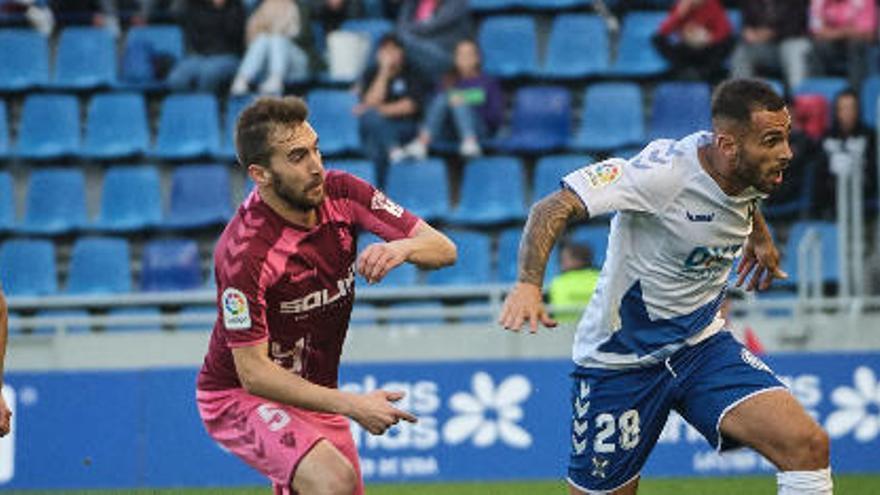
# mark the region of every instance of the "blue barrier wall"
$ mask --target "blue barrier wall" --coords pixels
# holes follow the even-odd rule
[[[196,411],[193,391],[196,369],[178,369],[126,372],[8,373],[6,395],[15,407],[14,435],[0,441],[0,488],[150,487],[266,484],[259,475],[214,444],[204,432]],[[353,428],[361,452],[363,472],[368,481],[445,480],[485,480],[563,477],[569,446],[569,362],[564,360],[528,361],[451,362],[345,365],[340,382],[349,390],[402,389],[409,394],[401,405],[421,417],[418,425],[405,424],[382,437],[373,437]],[[880,472],[880,353],[854,354],[781,354],[765,359],[832,436],[833,467],[836,472]],[[770,473],[774,468],[748,449],[719,457],[696,432],[675,415],[670,420],[644,472],[648,476],[698,476]]]

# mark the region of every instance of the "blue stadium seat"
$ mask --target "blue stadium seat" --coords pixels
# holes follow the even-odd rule
[[[241,96],[230,96],[227,100],[223,129],[223,137],[220,152],[215,156],[219,159],[236,159],[235,140],[235,129],[237,124],[237,120],[244,108],[255,100],[255,95],[248,94]]]
[[[591,150],[608,150],[645,142],[644,116],[642,90],[638,84],[626,82],[610,82],[591,85],[585,91],[583,100],[582,123],[571,143],[571,148]]]
[[[521,225],[503,230],[499,237],[497,257],[497,264],[494,280],[500,283],[511,283],[517,280],[517,272],[518,268],[517,259],[519,246],[523,228]],[[549,283],[559,272],[559,258],[558,247],[554,247],[550,255],[545,271],[544,282]]]
[[[89,104],[85,136],[82,153],[83,156],[94,159],[112,159],[139,155],[147,152],[150,142],[146,105],[142,95],[131,93],[108,93],[94,96]]]
[[[605,260],[607,251],[608,239],[610,227],[602,225],[584,225],[576,227],[570,234],[570,237],[574,242],[586,244],[592,252],[593,260],[592,265],[597,268],[601,268]]]
[[[176,25],[148,25],[144,26],[133,26],[128,30],[125,43],[128,44],[135,42],[146,42],[150,44],[154,53],[171,56],[175,60],[182,58],[184,51],[183,34],[181,28]]]
[[[72,95],[48,94],[29,94],[25,99],[20,122],[16,152],[21,158],[42,160],[60,158],[78,153],[80,146],[80,120],[79,107],[76,97]]]
[[[126,306],[112,308],[107,312],[107,316],[117,316],[140,317],[147,316],[157,318],[161,315],[160,307],[151,306],[136,306],[134,307]],[[157,332],[161,330],[161,324],[133,323],[113,323],[105,326],[104,331],[109,332]]]
[[[815,229],[820,238],[820,245],[822,269],[822,273],[820,278],[823,283],[835,283],[839,281],[838,251],[838,234],[837,227],[833,222],[815,221],[798,221],[789,229],[787,241],[783,252],[782,269],[789,275],[788,279],[775,281],[775,285],[784,286],[797,286],[799,276],[797,268],[798,264],[798,248],[802,239],[810,229]]]
[[[849,84],[845,78],[839,77],[810,77],[805,79],[794,89],[793,94],[795,96],[806,94],[818,94],[823,96],[829,104],[829,108],[833,108],[834,101],[837,94],[847,88]]]
[[[668,70],[668,63],[656,50],[651,41],[651,37],[657,30],[662,21],[666,16],[666,12],[631,12],[624,17],[618,48],[618,55],[612,66],[611,72],[616,75],[626,77],[654,76]]]
[[[553,12],[563,9],[570,9],[587,7],[592,4],[592,0],[518,0],[518,5],[527,9],[539,10]],[[605,3],[614,4],[613,0]]]
[[[115,83],[117,70],[116,59],[116,46],[112,34],[108,29],[92,27],[67,27],[61,33],[58,42],[55,64],[54,77],[50,85],[57,88],[72,89],[92,89],[109,86]]]
[[[458,261],[452,266],[428,272],[426,281],[430,285],[453,285],[486,284],[491,282],[491,242],[489,236],[481,233],[464,231],[451,231],[446,233],[458,248]]]
[[[371,162],[367,160],[332,160],[325,162],[325,168],[344,171],[356,176],[371,184],[376,184],[376,174],[375,165]]]
[[[447,219],[457,224],[474,225],[494,224],[525,219],[525,189],[522,164],[519,159],[512,157],[497,156],[472,160],[466,164],[463,177],[459,205]]]
[[[606,73],[609,69],[609,40],[604,20],[596,15],[574,14],[556,16],[551,29],[544,64],[541,71],[542,76],[553,78],[579,78]],[[540,1],[557,2],[558,0],[542,0]]]
[[[181,316],[204,315],[212,315],[216,321],[218,311],[217,307],[213,306],[196,305],[192,306],[188,305],[181,308],[177,315]],[[186,322],[179,323],[174,327],[180,331],[208,331],[212,330],[215,321],[209,321],[204,323]]]
[[[534,177],[532,182],[533,186],[532,199],[533,203],[554,192],[560,190],[560,183],[563,177],[569,173],[588,165],[593,162],[593,158],[587,155],[553,155],[540,158],[535,166]]]
[[[537,38],[535,22],[531,16],[494,16],[486,18],[480,26],[478,36],[479,45],[483,53],[484,68],[486,72],[503,78],[510,78],[534,74],[538,72]]]
[[[0,63],[0,91],[22,91],[46,85],[49,80],[49,50],[46,38],[32,29],[0,29],[0,51],[3,55],[3,63]]]
[[[72,318],[88,318],[90,315],[87,309],[64,308],[48,309],[38,310],[33,316],[43,318],[62,318],[62,325],[64,325],[64,331],[70,333],[87,333],[91,330],[89,325],[85,324],[71,324],[67,321]],[[50,335],[55,333],[58,329],[58,325],[41,325],[33,328],[33,333],[37,335]]]
[[[4,171],[0,171],[0,232],[13,229],[16,221],[15,193],[13,180],[9,173]]]
[[[504,152],[544,152],[564,147],[570,139],[572,117],[571,96],[566,88],[554,86],[523,87],[515,93],[509,135],[499,138],[496,144]]]
[[[220,150],[219,111],[216,98],[209,94],[174,94],[166,98],[162,103],[159,120],[158,132],[154,154],[157,158],[175,160],[191,159],[214,154]]]
[[[359,19],[346,19],[339,29],[366,34],[371,39],[371,43],[375,48],[375,45],[382,36],[393,31],[394,27],[390,20],[382,18],[363,18]]]
[[[649,139],[665,138],[678,139],[699,130],[711,130],[710,107],[710,89],[706,83],[698,82],[665,82],[659,84],[654,91],[653,102],[649,130]]]
[[[129,242],[122,238],[92,237],[82,237],[77,239],[73,246],[68,275],[66,293],[79,295],[84,294],[115,294],[132,292],[132,280]]]
[[[130,28],[126,36],[121,65],[118,86],[125,88],[150,91],[164,88],[164,82],[157,79],[153,63],[155,56],[166,57],[171,66],[183,56],[183,37],[181,27],[174,25],[151,25],[149,26],[134,26]],[[140,56],[132,56],[132,54],[140,53]]]
[[[196,228],[225,223],[232,216],[231,197],[228,168],[221,165],[187,165],[178,167],[173,171],[172,178],[170,209],[164,223],[165,227],[176,228]]]
[[[30,176],[30,181],[27,191],[26,207],[23,223],[19,226],[19,230],[26,233],[47,234],[61,234],[85,226],[87,221],[85,177],[80,169],[52,168],[41,168],[33,171]]]
[[[469,5],[470,9],[475,12],[490,12],[503,10],[513,8],[519,5],[519,0],[470,0]]]
[[[872,128],[876,127],[878,110],[878,99],[880,99],[880,75],[875,74],[866,78],[862,84],[860,94],[861,116],[863,122]]]
[[[429,159],[419,162],[409,162],[393,164],[389,167],[387,182],[385,189],[390,198],[415,214],[425,219],[432,220],[442,217],[450,208],[449,200],[448,177],[445,163],[439,159]]]
[[[309,121],[320,138],[320,147],[323,154],[331,155],[360,150],[361,146],[358,128],[358,121],[352,114],[352,110],[357,103],[357,97],[353,92],[346,90],[317,89],[308,93],[306,99],[309,109]]]
[[[161,239],[148,242],[144,247],[142,258],[141,289],[145,291],[177,291],[199,289],[203,287],[203,281],[198,246],[195,241],[184,239]]]
[[[9,137],[9,127],[5,101],[0,100],[0,159],[7,158],[10,152]]]
[[[100,212],[94,225],[100,229],[112,231],[136,231],[160,225],[162,218],[162,205],[161,184],[159,172],[154,166],[117,166],[107,170],[104,179]]]
[[[12,239],[5,242],[0,248],[0,276],[5,294],[9,296],[39,296],[52,295],[58,292],[54,243],[48,240]]]

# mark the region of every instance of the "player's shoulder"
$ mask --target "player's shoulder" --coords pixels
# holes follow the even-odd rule
[[[222,266],[225,261],[241,261],[249,263],[260,263],[266,258],[266,254],[275,242],[278,236],[272,233],[274,229],[272,219],[266,216],[260,208],[251,208],[241,207],[231,221],[227,225],[216,244],[214,253],[218,266]]]

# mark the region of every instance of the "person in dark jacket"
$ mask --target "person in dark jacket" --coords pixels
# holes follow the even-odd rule
[[[408,59],[425,75],[437,79],[452,69],[453,50],[458,42],[472,36],[472,20],[467,0],[404,0],[399,11],[396,32],[406,51]]]

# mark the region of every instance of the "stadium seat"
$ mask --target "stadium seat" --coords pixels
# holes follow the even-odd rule
[[[710,108],[711,104],[710,89],[706,83],[700,82],[665,82],[659,84],[654,91],[652,109],[648,133],[650,139],[666,138],[679,139],[699,130],[711,130]]]
[[[107,312],[107,316],[115,317],[119,316],[132,317],[143,317],[148,316],[157,319],[162,315],[159,307],[151,306],[123,306],[121,307],[113,307]],[[144,323],[112,323],[105,326],[104,330],[107,332],[157,332],[161,330],[161,323],[154,324]]]
[[[486,72],[503,78],[510,78],[534,74],[538,72],[537,38],[535,22],[531,16],[493,16],[485,19],[479,28],[478,39],[483,54],[484,68]]]
[[[522,225],[503,230],[499,237],[497,257],[497,263],[494,280],[500,283],[511,283],[517,280],[517,274],[518,266],[517,259],[519,246],[523,229]],[[559,272],[559,258],[558,247],[555,247],[551,252],[545,271],[544,282],[549,283]]]
[[[159,171],[154,166],[119,166],[108,169],[104,177],[100,212],[94,225],[100,229],[112,231],[134,231],[160,225],[162,218],[162,197]]]
[[[155,25],[133,26],[128,30],[126,38],[126,45],[135,42],[146,42],[150,44],[154,53],[170,56],[175,60],[181,59],[184,53],[183,33],[179,26],[171,24],[172,25]]]
[[[5,101],[0,100],[0,159],[7,158],[10,152],[9,139],[9,128]]]
[[[87,309],[65,308],[59,308],[55,309],[45,309],[37,311],[34,316],[40,318],[60,318],[65,332],[70,333],[88,333],[91,329],[88,324],[71,324],[67,322],[72,318],[88,318],[90,315]],[[36,326],[32,332],[37,335],[48,335],[55,334],[58,330],[58,325],[49,324]]]
[[[55,247],[51,240],[12,239],[5,242],[0,248],[0,281],[2,281],[4,293],[8,296],[43,296],[56,294],[58,290],[56,274]]]
[[[244,108],[255,100],[255,95],[245,95],[241,96],[230,96],[227,100],[224,118],[223,132],[221,149],[216,156],[219,159],[236,159],[235,140],[235,129],[237,124],[237,120]]]
[[[73,246],[68,275],[66,293],[78,295],[85,294],[115,294],[132,292],[132,280],[129,242],[122,238],[92,237],[82,237],[77,239]]]
[[[408,162],[393,164],[389,167],[385,190],[390,198],[418,216],[428,220],[438,219],[447,213],[450,209],[447,171],[445,163],[439,159],[429,159],[419,162]]]
[[[4,92],[13,91],[22,91],[46,85],[49,80],[49,50],[46,37],[31,29],[0,29],[0,51],[3,55],[3,61],[0,65],[0,91]]]
[[[0,232],[7,231],[14,228],[16,220],[15,193],[14,184],[13,180],[9,173],[4,171],[0,171]]]
[[[139,155],[147,152],[150,142],[146,105],[142,95],[131,93],[109,93],[94,96],[89,103],[85,137],[82,155],[94,159],[112,159]]]
[[[605,260],[607,251],[608,239],[610,227],[602,225],[582,225],[573,229],[569,235],[574,242],[579,243],[586,244],[592,252],[592,265],[596,268],[601,268]]]
[[[572,115],[571,96],[566,88],[554,86],[523,87],[515,93],[509,134],[499,138],[495,143],[498,148],[506,152],[528,152],[533,153],[544,152],[564,147],[570,139]]]
[[[586,155],[553,155],[540,158],[535,166],[533,181],[532,203],[533,203],[554,192],[560,190],[560,183],[563,177],[569,173],[588,165],[593,162],[593,158]]]
[[[116,44],[109,29],[93,27],[68,27],[62,31],[58,41],[54,72],[54,77],[50,85],[57,88],[80,90],[109,86],[115,83],[117,70],[116,61]]]
[[[822,265],[820,278],[823,283],[835,283],[839,281],[839,270],[838,261],[839,257],[838,244],[838,233],[836,225],[832,222],[810,221],[801,221],[795,223],[790,229],[783,254],[782,269],[789,275],[788,279],[775,281],[779,286],[796,286],[799,278],[798,267],[798,249],[802,240],[810,229],[815,229],[820,239],[820,256]]]
[[[479,225],[496,224],[525,219],[525,188],[522,164],[519,159],[512,157],[497,156],[472,160],[465,165],[459,204],[447,219],[454,223],[465,225]]]
[[[570,79],[602,74],[608,71],[610,50],[608,36],[604,20],[596,15],[574,14],[556,16],[551,29],[544,64],[541,70],[541,75],[551,78]],[[560,0],[540,0],[541,2],[556,3]],[[537,0],[529,0],[533,5]]]
[[[592,0],[518,0],[518,6],[528,9],[554,12],[563,9],[581,9],[592,4]],[[613,4],[613,0],[610,2],[605,3]]]
[[[80,147],[80,120],[79,107],[76,97],[72,95],[50,94],[29,94],[25,99],[21,115],[16,152],[20,158],[42,160],[60,158],[77,154]]]
[[[144,247],[142,258],[141,289],[145,291],[177,291],[199,289],[203,286],[202,272],[197,242],[192,240],[182,239],[161,239],[148,242]]]
[[[220,150],[219,111],[216,98],[209,94],[175,94],[168,97],[162,102],[154,155],[159,159],[178,160],[191,159],[215,154]]]
[[[308,93],[306,99],[309,109],[309,121],[320,138],[320,148],[323,154],[331,155],[360,150],[361,146],[357,120],[352,114],[352,110],[357,103],[357,97],[353,92],[345,90],[317,89]]]
[[[803,80],[793,91],[794,96],[798,96],[808,94],[818,94],[823,96],[829,104],[829,106],[833,106],[834,101],[838,93],[850,86],[846,79],[838,77],[811,77]]]
[[[80,169],[54,168],[40,168],[31,172],[27,193],[24,220],[18,229],[24,233],[45,234],[61,234],[85,226],[87,221],[85,177]]]
[[[588,86],[584,93],[581,117],[581,126],[572,140],[570,146],[575,149],[594,150],[609,150],[645,142],[644,107],[641,88],[638,84],[626,82],[609,82]]]
[[[458,261],[452,266],[428,272],[426,281],[430,285],[456,285],[487,284],[491,279],[491,244],[489,236],[481,233],[464,231],[452,231],[446,233],[458,248]]]
[[[182,316],[205,315],[213,315],[213,320],[201,323],[193,322],[180,322],[175,326],[176,330],[183,331],[209,331],[212,329],[217,316],[218,311],[217,307],[213,306],[196,305],[192,306],[188,305],[181,308],[177,315]]]
[[[373,48],[380,38],[384,35],[393,31],[394,27],[390,20],[382,18],[362,18],[360,19],[346,19],[339,28],[345,31],[349,31],[366,34],[370,38]]]
[[[513,8],[519,5],[519,0],[470,0],[469,5],[470,9],[475,12],[490,12],[504,10]]]
[[[860,94],[861,117],[863,122],[872,128],[876,127],[878,108],[878,99],[880,99],[880,75],[875,74],[866,78],[862,84]]]
[[[196,228],[225,223],[232,216],[231,197],[228,168],[221,165],[187,165],[175,168],[172,174],[170,208],[163,225],[170,228]]]
[[[624,17],[622,31],[621,31],[617,57],[612,66],[611,73],[618,76],[627,77],[653,76],[668,70],[668,63],[656,50],[651,41],[651,37],[657,30],[662,21],[666,16],[666,12],[631,12]]]
[[[183,56],[183,37],[181,27],[174,25],[149,25],[147,26],[134,26],[130,28],[126,36],[120,73],[120,79],[118,85],[124,88],[143,90],[161,89],[164,85],[161,80],[157,80],[153,62],[157,56],[167,59],[167,64],[172,65]],[[143,50],[146,56],[141,58],[127,59],[128,54],[137,50]]]
[[[329,170],[340,170],[354,175],[371,184],[376,184],[376,174],[375,165],[371,162],[367,160],[330,160],[325,163],[325,168]]]

